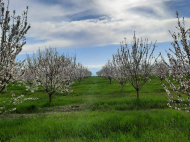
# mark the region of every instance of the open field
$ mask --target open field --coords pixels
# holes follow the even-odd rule
[[[137,100],[135,89],[130,85],[126,86],[122,91],[120,84],[113,85],[115,83],[109,84],[109,80],[99,77],[90,77],[82,80],[80,84],[76,81],[71,88],[73,91],[70,95],[64,94],[59,94],[57,93],[52,95],[52,102],[49,104],[49,98],[45,91],[39,90],[33,93],[25,91],[25,87],[17,87],[9,85],[6,93],[0,95],[0,100],[9,100],[9,99],[14,91],[17,96],[23,94],[27,97],[36,97],[40,99],[28,101],[21,104],[17,105],[17,110],[9,114],[5,114],[4,116],[0,116],[0,142],[9,141],[13,142],[20,141],[27,142],[25,141],[37,142],[41,141],[48,142],[54,142],[52,141],[60,142],[65,141],[82,142],[86,141],[89,142],[98,141],[102,142],[111,141],[125,142],[130,141],[147,142],[151,141],[158,142],[162,141],[165,142],[181,142],[190,141],[190,114],[186,112],[170,109],[167,105],[167,99],[168,97],[165,91],[161,85],[159,79],[153,76],[151,82],[146,84],[139,93],[140,100]]]

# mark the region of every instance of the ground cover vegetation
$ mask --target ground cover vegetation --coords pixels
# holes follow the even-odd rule
[[[174,41],[172,43],[174,50],[170,49],[171,53],[167,53],[169,60],[169,65],[162,56],[160,61],[157,60],[161,53],[157,57],[153,57],[156,41],[150,53],[152,43],[148,47],[148,38],[143,45],[143,40],[136,39],[135,32],[131,50],[126,43],[126,37],[125,42],[121,42],[121,47],[116,54],[113,55],[113,60],[109,60],[107,64],[97,73],[98,77],[89,77],[93,74],[80,63],[76,63],[76,56],[71,57],[63,54],[59,55],[55,48],[50,48],[43,50],[39,50],[30,58],[27,54],[27,59],[23,61],[15,61],[17,55],[21,52],[22,48],[26,43],[25,39],[25,35],[30,28],[27,24],[27,18],[28,8],[23,14],[23,19],[19,16],[15,17],[15,10],[12,17],[9,13],[9,0],[6,12],[3,0],[0,0],[1,10],[0,24],[1,28],[0,63],[0,141],[102,141],[190,141],[189,115],[190,105],[188,96],[190,95],[189,89],[190,59],[190,46],[187,42],[188,34],[190,38],[190,29],[185,30],[185,22],[183,17],[183,27],[180,23],[177,11],[178,25],[177,29],[181,32],[172,34]],[[179,39],[183,47],[181,50],[178,40]],[[13,20],[13,24],[9,25],[11,17]]]
[[[190,134],[189,123],[190,125],[189,113],[172,109],[167,106],[167,101],[168,97],[165,92],[164,88],[161,86],[160,79],[155,76],[150,76],[151,80],[151,83],[145,84],[144,89],[140,90],[141,97],[137,100],[135,90],[130,84],[122,89],[119,84],[110,84],[110,80],[100,77],[90,77],[82,80],[80,84],[77,80],[70,88],[74,91],[69,94],[55,93],[52,97],[53,101],[50,103],[45,90],[39,88],[35,93],[26,91],[25,87],[19,86],[12,86],[10,83],[7,87],[7,92],[1,94],[0,99],[1,100],[9,99],[14,90],[18,94],[25,94],[26,97],[38,97],[39,99],[34,101],[30,100],[17,105],[17,109],[10,113],[6,113],[1,117],[0,126],[0,141],[124,141],[188,141],[190,138],[189,132]],[[167,85],[170,85],[164,80],[162,81]],[[174,91],[170,88],[169,88],[172,94]]]

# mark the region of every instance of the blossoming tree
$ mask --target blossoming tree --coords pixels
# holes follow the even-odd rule
[[[76,81],[77,79],[80,85],[81,80],[84,78],[88,77],[92,75],[92,73],[80,63],[79,62],[76,66],[75,73],[75,74]]]
[[[127,72],[126,74],[128,79],[127,79],[130,83],[135,89],[137,93],[137,98],[139,98],[139,92],[147,81],[150,81],[149,75],[150,75],[153,68],[153,67],[151,64],[151,62],[153,58],[153,53],[155,48],[155,44],[150,54],[147,52],[150,50],[151,46],[149,48],[147,42],[148,42],[148,38],[147,41],[145,38],[146,47],[144,43],[144,47],[143,45],[143,41],[141,38],[141,42],[139,47],[139,39],[136,40],[135,33],[134,31],[134,43],[132,43],[132,49],[131,53],[129,49],[127,46],[125,37],[125,44],[121,43],[121,48],[119,52],[113,56],[113,62],[117,62],[119,61],[123,67],[123,71]],[[154,60],[153,64],[156,62]],[[158,56],[157,58],[155,60],[157,60]]]
[[[99,74],[104,77],[108,79],[109,79],[111,85],[112,81],[114,72],[114,68],[113,64],[109,59],[108,61],[102,68],[100,72],[97,72],[97,74]]]
[[[164,78],[170,85],[170,86],[173,90],[174,91],[179,92],[182,94],[176,93],[171,94],[171,93],[167,86],[163,83],[162,84],[169,97],[167,105],[172,108],[174,108],[180,110],[186,110],[188,113],[189,111],[188,107],[190,106],[189,100],[190,92],[190,43],[189,39],[187,42],[188,35],[190,38],[190,29],[185,30],[185,25],[184,16],[183,19],[183,27],[179,21],[178,12],[176,12],[176,15],[178,19],[178,27],[176,27],[179,31],[178,35],[174,32],[173,34],[169,31],[174,40],[175,41],[171,43],[174,49],[175,50],[169,49],[172,53],[167,52],[167,57],[168,55],[170,65],[163,59],[166,66],[170,67],[171,72],[169,73],[173,80],[172,80],[168,77]],[[180,46],[179,39],[183,47],[182,49]]]
[[[117,58],[119,53],[119,48],[118,50],[118,54],[113,55],[113,60],[114,72],[113,76],[114,80],[116,80],[120,85],[121,83],[122,89],[123,91],[123,88],[126,84],[128,77],[128,72],[124,69],[125,67],[123,65],[121,60],[117,60],[114,58]]]
[[[56,49],[50,48],[46,48],[44,52],[39,49],[37,53],[37,58],[34,53],[33,55],[34,56],[30,58],[28,54],[27,58],[28,68],[31,72],[33,72],[32,76],[34,76],[33,80],[33,84],[36,86],[31,88],[28,85],[28,89],[30,89],[33,91],[39,87],[37,86],[42,86],[48,94],[49,96],[49,102],[53,101],[52,100],[52,95],[56,92],[62,93],[66,92],[68,93],[72,91],[68,88],[74,83],[71,75],[74,75],[74,73],[76,66],[75,59],[77,58],[72,58],[68,56],[63,55],[59,56],[58,51],[57,53]]]
[[[161,81],[161,84],[164,79],[165,79],[166,75],[170,74],[169,73],[169,69],[164,63],[162,59],[160,60],[162,61],[156,61],[156,63],[153,69],[153,70],[152,74],[156,75]]]
[[[13,15],[12,17],[13,23],[11,26],[10,22],[11,18],[9,8],[9,2],[8,0],[7,10],[5,10],[4,1],[0,0],[0,9],[1,7],[0,14],[0,26],[1,30],[0,47],[0,94],[5,90],[8,84],[12,82],[13,83],[17,82],[18,83],[22,83],[22,79],[18,82],[17,80],[22,76],[24,72],[23,68],[25,60],[21,62],[16,61],[16,56],[22,51],[22,47],[26,44],[25,37],[25,35],[30,28],[30,25],[28,25],[27,20],[28,6],[26,11],[24,11],[23,16],[21,21],[21,16],[15,16],[15,11],[13,11]],[[23,95],[19,96],[15,99],[15,94],[12,94],[12,98],[9,104],[3,100],[3,104],[0,104],[3,107],[0,107],[0,115],[8,111],[10,111],[17,109],[15,108],[11,110],[10,110],[10,106],[13,104],[15,105],[19,103],[21,103],[27,99],[21,100],[25,96]],[[31,99],[33,98],[28,98]]]

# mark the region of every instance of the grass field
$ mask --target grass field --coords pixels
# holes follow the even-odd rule
[[[17,87],[9,85],[6,93],[0,95],[0,102],[9,99],[14,91],[17,96],[23,94],[27,97],[36,97],[40,99],[36,100],[26,101],[24,103],[17,105],[17,110],[11,113],[8,113],[3,116],[0,116],[0,141],[23,142],[71,142],[129,142],[152,142],[183,142],[190,141],[190,114],[186,112],[175,110],[168,108],[167,103],[168,96],[160,83],[159,79],[153,76],[151,82],[146,84],[139,93],[140,100],[137,100],[135,89],[130,85],[126,86],[122,91],[121,85],[113,83],[109,85],[109,80],[99,77],[90,77],[82,80],[80,85],[77,81],[70,88],[74,91],[70,94],[61,94],[57,93],[52,95],[52,101],[50,104],[47,93],[43,90],[39,90],[33,93],[25,91],[25,87]]]

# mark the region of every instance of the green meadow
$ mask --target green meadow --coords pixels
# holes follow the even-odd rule
[[[10,141],[11,142],[98,142],[177,142],[183,142],[190,141],[190,113],[172,109],[167,106],[167,101],[168,97],[158,78],[154,76],[151,76],[151,82],[145,84],[143,88],[139,91],[139,100],[137,98],[135,89],[131,85],[125,86],[123,91],[121,85],[113,82],[110,84],[108,79],[100,77],[90,77],[82,80],[80,84],[76,81],[71,87],[72,93],[68,94],[62,94],[56,93],[52,95],[52,101],[50,104],[49,101],[48,94],[41,88],[33,93],[26,91],[25,87],[8,85],[7,92],[0,95],[0,106],[3,100],[10,100],[12,92],[19,96],[23,93],[27,99],[27,97],[40,98],[37,100],[28,100],[23,103],[16,105],[16,111],[0,116],[0,142]],[[168,82],[162,81],[166,84]],[[176,92],[171,91],[172,94]]]

